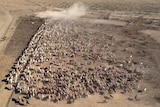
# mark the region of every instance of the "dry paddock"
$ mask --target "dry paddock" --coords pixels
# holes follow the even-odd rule
[[[134,60],[139,63],[143,62],[143,66],[142,69],[145,75],[144,76],[144,80],[142,84],[141,82],[140,89],[143,89],[147,87],[147,91],[144,93],[139,93],[134,90],[133,92],[124,94],[120,94],[120,92],[113,94],[113,99],[108,101],[107,105],[117,106],[117,104],[120,104],[124,106],[144,106],[148,105],[149,107],[154,105],[158,107],[159,103],[159,99],[158,94],[159,86],[158,79],[159,81],[158,71],[159,67],[158,65],[157,58],[159,50],[159,43],[146,34],[140,33],[138,31],[146,29],[149,29],[154,30],[159,29],[158,27],[152,28],[154,27],[148,27],[148,25],[139,24],[135,23],[135,24],[128,26],[118,26],[109,24],[97,24],[97,26],[92,25],[84,25],[83,27],[88,29],[91,28],[90,31],[94,29],[95,28],[101,30],[101,31],[113,36],[114,37],[113,42],[112,52],[118,57],[116,58],[122,59],[128,56],[132,55]],[[18,27],[16,28],[18,28],[15,33],[16,34],[14,38],[18,38],[16,39],[11,39],[5,51],[5,54],[11,57],[15,60],[22,52],[29,42],[31,38],[35,33],[43,21],[39,19],[32,18],[26,17],[28,18],[22,18]],[[58,103],[57,103],[42,101],[34,99],[30,99],[30,105],[27,106],[35,106],[40,103],[41,103],[42,106],[47,104],[49,106],[53,106],[51,105],[58,106],[75,106],[79,107],[80,103],[83,106],[91,106],[95,105],[98,107],[102,107],[106,105],[106,103],[102,103],[104,98],[103,99],[104,96],[99,95],[95,94],[88,97],[89,98],[84,98],[76,100],[74,104],[68,105],[65,100]],[[16,98],[19,97],[15,94],[13,94],[8,105],[9,107],[18,106],[13,100],[12,102],[12,98]],[[132,100],[134,101],[129,100],[134,98],[137,93],[138,93],[141,99],[140,101]],[[28,31],[24,37],[26,41],[25,40],[21,38],[24,34],[24,30],[26,33],[26,27]],[[19,38],[17,34],[22,34]],[[13,53],[11,54],[7,54],[11,52]],[[34,22],[36,24],[31,24]],[[89,103],[85,104],[87,103],[85,102],[91,102]],[[10,68],[13,65],[11,64]],[[122,103],[122,102],[126,102],[127,103]],[[30,29],[28,28],[32,28],[32,30]],[[116,29],[116,32],[112,32],[115,31]],[[120,46],[122,47],[117,47]]]
[[[143,69],[144,75],[144,79],[141,85],[141,89],[147,88],[146,93],[140,93],[141,101],[130,100],[134,99],[136,92],[124,94],[119,94],[117,93],[113,95],[113,99],[108,101],[108,103],[101,103],[104,99],[103,96],[97,95],[93,95],[87,98],[78,100],[74,103],[70,105],[71,104],[66,104],[66,100],[58,103],[44,102],[39,100],[31,99],[29,107],[35,107],[40,105],[43,107],[44,105],[57,107],[61,106],[68,107],[68,106],[73,107],[85,106],[90,107],[94,106],[98,107],[102,107],[109,106],[116,107],[120,105],[126,107],[130,106],[131,107],[139,106],[144,107],[159,107],[160,103],[160,92],[159,94],[160,86],[160,77],[159,73],[160,69],[160,55],[159,57],[160,50],[159,35],[160,27],[158,22],[153,25],[150,21],[146,23],[141,23],[141,18],[136,24],[129,26],[99,25],[103,28],[105,28],[105,33],[112,34],[116,38],[114,42],[113,51],[119,57],[128,56],[132,54],[134,59],[140,62],[143,62],[145,69]],[[5,8],[10,11],[10,12],[17,20],[11,27],[8,32],[14,35],[6,36],[3,41],[0,41],[0,45],[3,49],[3,42],[9,43],[5,47],[4,52],[0,51],[0,80],[4,79],[6,74],[9,72],[15,61],[26,47],[32,37],[36,32],[38,28],[43,22],[39,19],[31,18],[27,17],[26,13],[27,14],[43,10],[56,8],[67,8],[76,1],[74,0],[21,0],[21,1],[17,0],[0,0],[0,6]],[[87,5],[89,5],[92,10],[96,12],[97,11],[109,10],[114,11],[128,11],[132,13],[131,11],[135,12],[139,12],[158,13],[160,9],[160,4],[159,0],[148,0],[142,1],[136,0],[132,1],[128,0],[121,0],[121,2],[118,0],[90,0],[88,1],[84,0],[80,0]],[[19,106],[12,101],[12,98],[17,96],[15,95],[11,96],[11,91],[4,90],[5,87],[4,82],[0,82],[0,105],[3,107],[15,107]],[[2,12],[2,20],[0,17],[0,21],[4,22],[3,11]],[[125,53],[122,51],[125,47],[127,50]],[[25,15],[25,18],[18,18],[23,15]],[[14,26],[17,26],[17,28],[14,32]],[[104,19],[109,18],[107,17],[103,17]],[[97,16],[101,19],[102,17]],[[34,22],[34,24],[31,23]]]

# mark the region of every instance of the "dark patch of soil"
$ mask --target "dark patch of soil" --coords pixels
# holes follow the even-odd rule
[[[17,26],[16,30],[13,35],[8,44],[6,49],[5,50],[5,55],[8,55],[12,57],[17,58],[21,55],[22,51],[26,48],[30,40],[37,31],[39,27],[40,27],[43,22],[43,20],[35,17],[22,17],[17,21],[20,21],[19,25]]]

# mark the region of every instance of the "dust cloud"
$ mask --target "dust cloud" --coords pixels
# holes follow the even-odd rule
[[[87,11],[86,5],[85,7],[84,4],[80,3],[76,3],[74,4],[70,7],[67,9],[60,11],[51,11],[49,10],[41,12],[36,13],[36,17],[37,16],[41,18],[46,18],[56,20],[65,20],[76,19],[80,17],[85,15]]]

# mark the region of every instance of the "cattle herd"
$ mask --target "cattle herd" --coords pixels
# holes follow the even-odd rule
[[[16,62],[7,76],[6,81],[10,88],[15,91],[15,93],[25,96],[26,99],[30,98],[34,98],[39,99],[44,101],[48,100],[56,102],[66,99],[68,103],[72,103],[76,99],[83,98],[95,93],[103,94],[107,93],[111,94],[118,90],[122,90],[125,92],[130,91],[135,88],[142,77],[141,71],[138,71],[135,66],[136,63],[132,60],[132,55],[128,56],[126,59],[118,60],[112,51],[112,42],[113,36],[105,34],[105,33],[90,29],[86,29],[79,23],[75,21],[56,21],[46,20],[44,24],[42,24],[36,34],[32,38],[29,43],[27,47],[22,53],[22,55],[18,58]]]

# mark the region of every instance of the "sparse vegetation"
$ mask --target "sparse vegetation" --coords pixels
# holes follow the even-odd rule
[[[1,38],[0,41],[5,41],[7,37],[5,36]]]
[[[157,24],[157,26],[160,26],[160,20]]]

